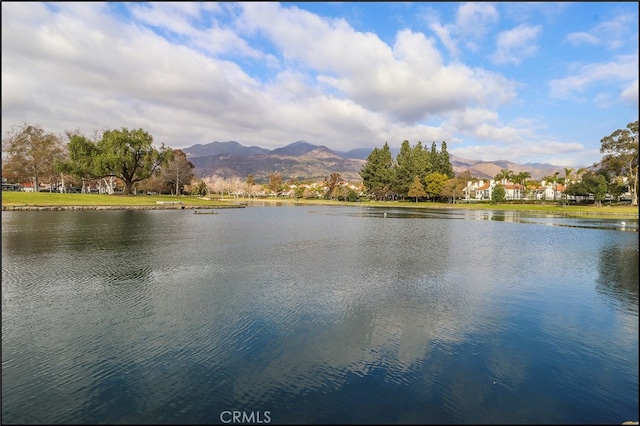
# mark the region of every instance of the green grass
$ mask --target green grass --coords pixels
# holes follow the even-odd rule
[[[258,199],[259,202],[293,204],[318,205],[340,205],[378,207],[391,207],[486,210],[525,211],[541,212],[569,216],[596,216],[600,218],[625,216],[638,218],[638,207],[627,205],[610,205],[605,202],[601,208],[591,205],[572,205],[564,206],[548,202],[544,204],[526,204],[516,203],[512,204],[468,203],[449,204],[445,203],[401,201],[385,202],[364,201],[359,203],[324,200],[320,199],[298,200],[279,198]],[[170,202],[181,202],[186,206],[204,207],[209,206],[224,206],[255,201],[241,198],[237,199],[228,198],[223,200],[212,197],[208,200],[193,196],[145,195],[132,196],[97,194],[66,194],[42,192],[38,193],[16,192],[2,192],[2,206],[146,206],[157,205],[157,201]]]
[[[539,212],[567,216],[596,216],[600,218],[625,216],[638,218],[638,207],[627,205],[610,205],[604,202],[602,207],[597,207],[593,205],[570,205],[564,206],[548,202],[544,204],[527,204],[517,203],[511,204],[503,203],[499,204],[481,203],[461,203],[454,204],[430,202],[396,201],[364,201],[359,203],[313,199],[307,200],[302,199],[296,200],[268,198],[261,201],[276,203],[322,205],[343,205],[375,207],[397,207],[435,209],[457,209],[480,210],[523,211]]]
[[[2,192],[2,205],[5,206],[144,206],[157,205],[157,201],[168,202],[181,202],[186,206],[207,206],[228,205],[233,203],[233,199],[222,201],[214,199],[208,200],[202,199],[194,196],[144,195],[131,196],[99,194],[55,193],[41,192],[37,193],[19,192],[8,192]]]

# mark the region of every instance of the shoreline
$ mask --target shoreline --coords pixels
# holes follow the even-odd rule
[[[600,218],[604,217],[638,219],[639,215],[635,213],[605,211],[562,211],[558,210],[546,211],[531,209],[516,209],[502,208],[492,209],[488,207],[475,208],[469,205],[461,206],[430,206],[386,204],[335,203],[324,203],[284,200],[253,200],[241,204],[195,205],[173,204],[141,205],[2,205],[2,211],[106,211],[129,210],[201,210],[243,208],[258,205],[283,205],[306,206],[320,205],[333,206],[354,206],[370,208],[409,208],[455,210],[487,210],[514,211],[526,213],[543,213],[560,216],[576,216],[586,218]]]
[[[132,205],[128,206],[124,205],[108,206],[95,205],[89,206],[66,206],[62,205],[56,206],[9,205],[8,205],[2,205],[2,211],[81,211],[85,210],[94,211],[123,210],[186,210],[215,209],[243,208],[247,205],[223,205],[207,206],[185,205],[144,205],[140,206]]]

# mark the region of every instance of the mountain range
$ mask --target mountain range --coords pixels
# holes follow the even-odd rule
[[[220,142],[216,141],[206,144],[198,144],[182,149],[194,166],[194,176],[201,177],[216,175],[226,178],[240,177],[244,179],[250,174],[258,181],[266,181],[271,173],[278,172],[286,179],[320,180],[332,173],[339,173],[345,181],[354,182],[361,180],[359,172],[373,149],[369,148],[356,149],[344,152],[332,150],[324,146],[319,146],[303,141],[298,141],[282,147],[270,150],[255,146],[245,146],[235,141]],[[455,174],[468,171],[476,178],[492,179],[505,168],[516,174],[525,171],[530,173],[532,179],[539,180],[556,172],[564,177],[564,167],[540,163],[531,163],[521,164],[508,161],[484,161],[464,159],[450,154],[450,158]],[[396,158],[399,148],[391,148],[392,157]]]

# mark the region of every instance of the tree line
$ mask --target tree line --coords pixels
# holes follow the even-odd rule
[[[66,132],[68,142],[36,125],[26,124],[10,130],[2,142],[2,176],[14,182],[31,182],[37,192],[40,182],[70,182],[81,185],[84,193],[90,181],[102,181],[111,194],[116,177],[124,183],[124,194],[131,194],[135,188],[180,194],[188,184],[192,193],[203,193],[208,185],[202,180],[193,183],[193,165],[182,151],[161,145],[160,149],[153,147],[153,138],[146,130],[122,128],[97,132],[92,139],[77,132]],[[402,143],[396,158],[392,157],[388,143],[372,150],[360,172],[365,191],[377,200],[414,199],[452,200],[461,197],[468,181],[476,180],[467,170],[455,176],[447,149],[446,141],[442,142],[438,151],[435,141],[428,150],[419,141],[413,146],[406,140]],[[558,172],[544,178],[547,182],[562,183],[566,186],[564,195],[593,196],[598,205],[608,193],[615,197],[627,191],[631,194],[631,205],[638,205],[638,120],[601,139],[602,160],[589,168],[578,169],[566,168],[564,178]],[[325,184],[329,189],[323,196],[336,199],[354,199],[354,194],[340,184],[341,178],[337,173],[325,178]],[[514,173],[504,169],[495,179],[512,181],[524,187],[532,183],[529,172]],[[267,186],[272,192],[284,186],[283,177],[274,172],[269,178]],[[246,183],[251,187],[255,182],[250,174]],[[495,201],[500,201],[501,190],[497,188]],[[298,189],[297,197],[306,196],[303,189]]]
[[[194,166],[182,151],[169,148],[163,145],[158,149],[153,146],[153,137],[145,130],[124,128],[103,131],[91,139],[77,132],[65,132],[69,141],[66,145],[59,136],[46,132],[40,126],[25,124],[21,127],[12,129],[3,141],[3,177],[18,182],[31,182],[37,192],[41,182],[62,182],[63,189],[70,183],[82,185],[81,193],[88,192],[89,181],[103,180],[108,188],[107,193],[113,193],[113,186],[116,178],[123,182],[125,195],[132,193],[136,184],[141,183],[178,194],[192,180]]]
[[[426,197],[436,199],[448,196],[455,197],[455,189],[459,190],[458,195],[461,195],[467,178],[471,179],[470,175],[460,176],[456,179],[447,149],[446,141],[442,142],[439,151],[434,141],[428,151],[419,140],[413,147],[408,140],[404,140],[395,159],[393,158],[387,141],[381,148],[376,148],[370,153],[360,171],[365,189],[377,200],[390,200],[412,198],[416,200]]]
[[[366,190],[377,200],[389,200],[413,198],[417,201],[422,197],[437,200],[447,198],[455,201],[456,196],[461,196],[469,181],[478,181],[467,171],[454,175],[445,140],[442,144],[439,152],[434,141],[430,151],[426,150],[419,141],[413,148],[406,139],[394,160],[387,142],[382,148],[375,148],[368,157],[360,172]],[[541,179],[554,185],[564,184],[565,188],[562,197],[571,196],[593,197],[596,204],[600,205],[607,195],[617,198],[627,191],[631,194],[631,205],[638,206],[638,121],[627,123],[626,128],[615,130],[612,134],[601,139],[600,152],[604,154],[602,160],[588,168],[564,168],[565,176],[560,176],[560,171]],[[516,174],[509,170],[505,169],[495,176],[495,181],[502,181],[496,185],[492,194],[492,202],[502,202],[507,198],[503,183],[512,182],[518,186],[520,199],[526,197],[528,187],[541,183],[530,179],[530,173],[525,171]]]

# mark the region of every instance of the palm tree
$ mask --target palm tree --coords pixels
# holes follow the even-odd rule
[[[556,172],[552,175],[544,176],[543,181],[545,181],[545,187],[547,182],[553,184],[554,192],[554,200],[555,202],[556,195],[557,183],[559,172]]]
[[[513,177],[514,183],[522,185],[524,188],[526,180],[531,177],[530,173],[526,171],[523,171],[514,176]],[[519,194],[520,198],[524,198],[522,196],[522,192],[523,191],[519,190]]]
[[[513,177],[513,171],[506,169],[501,169],[501,171],[494,178],[498,181],[502,181],[503,185]]]
[[[511,170],[505,169],[501,169],[501,171],[497,174],[496,175],[494,179],[500,182],[503,186],[513,177],[513,173]]]
[[[557,191],[558,175],[561,173],[558,171],[556,171],[553,176],[554,188],[554,201],[556,201],[557,195]]]
[[[570,183],[571,178],[574,170],[573,168],[566,168],[566,167],[564,168],[565,174],[565,185],[569,183]]]
[[[564,181],[565,191],[562,196],[563,204],[564,205],[566,201],[567,196],[566,193],[566,188],[571,182],[572,173],[575,169],[566,167],[564,168],[565,174]]]

